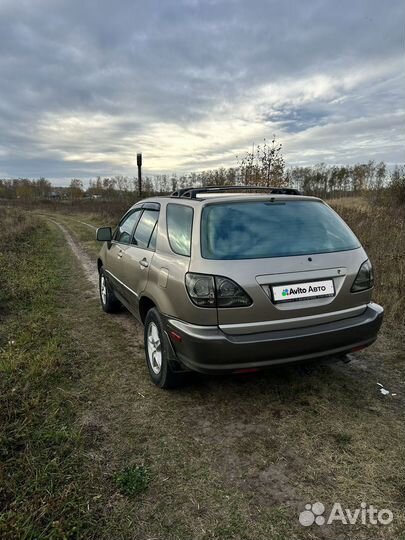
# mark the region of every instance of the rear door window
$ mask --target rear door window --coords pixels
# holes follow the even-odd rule
[[[153,241],[153,235],[155,228],[157,233],[157,225],[159,214],[159,210],[146,209],[143,213],[141,219],[140,219],[135,231],[132,243],[136,245],[137,247],[146,249],[150,247],[152,249],[150,245],[151,240]]]
[[[321,202],[300,200],[292,201],[261,201],[224,203],[208,205],[203,209],[201,228],[201,248],[203,258],[221,260],[229,259],[233,260],[277,257],[336,252],[354,249],[360,247],[358,240],[341,218],[326,205]]]

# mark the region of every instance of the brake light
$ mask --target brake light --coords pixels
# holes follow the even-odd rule
[[[200,307],[218,307],[222,308],[235,307],[243,307],[251,305],[252,301],[248,294],[237,284],[229,278],[218,276],[203,274],[187,273],[185,281],[187,291],[193,303]]]
[[[371,264],[369,260],[366,260],[361,266],[351,288],[351,292],[358,292],[369,289],[373,287],[374,281],[373,269]]]

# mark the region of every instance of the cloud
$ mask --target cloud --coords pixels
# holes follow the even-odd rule
[[[403,2],[394,0],[387,5],[376,0],[340,1],[315,0],[310,3],[289,0],[282,2],[263,0],[209,0],[122,1],[115,5],[108,1],[48,0],[14,2],[3,0],[0,5],[0,171],[10,176],[65,178],[134,173],[136,152],[143,151],[146,172],[183,172],[236,164],[235,156],[275,133],[283,143],[288,164],[309,164],[321,161],[340,163],[381,158],[389,162],[403,162],[405,76],[403,54]]]

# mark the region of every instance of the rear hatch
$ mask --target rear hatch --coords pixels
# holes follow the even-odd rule
[[[224,332],[232,334],[254,333],[275,330],[296,328],[325,323],[358,315],[364,311],[370,299],[370,292],[352,293],[350,289],[361,265],[367,258],[357,239],[340,217],[319,199],[285,196],[266,199],[209,203],[203,208],[201,223],[201,251],[205,273],[228,277],[239,285],[251,299],[251,306],[218,308],[218,324]]]

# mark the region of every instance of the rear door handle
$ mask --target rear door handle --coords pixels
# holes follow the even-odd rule
[[[149,264],[146,258],[143,259],[139,261],[139,265],[143,268],[147,268],[149,265]]]

